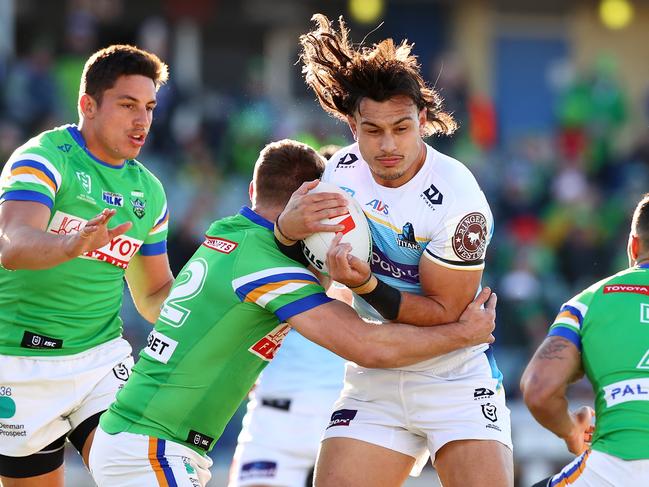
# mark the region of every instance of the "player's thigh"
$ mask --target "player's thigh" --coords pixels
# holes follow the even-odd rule
[[[211,476],[210,472],[211,460],[180,444],[144,435],[126,433],[108,434],[98,427],[96,431],[89,459],[91,474],[99,487],[131,487],[154,486],[205,487]]]
[[[404,392],[408,405],[408,413],[414,427],[426,435],[428,445],[434,464],[448,485],[466,486],[482,484],[462,482],[473,482],[473,476],[486,469],[497,473],[495,479],[484,485],[510,486],[513,469],[510,412],[506,405],[504,390],[499,383],[499,374],[494,371],[487,356],[484,352],[445,372],[408,373],[404,380]],[[497,461],[482,461],[490,455],[496,455]]]
[[[513,459],[512,450],[500,442],[491,440],[456,440],[445,444],[436,454],[434,465],[444,487],[504,487],[513,486]]]
[[[393,450],[352,438],[334,437],[323,441],[316,465],[314,483],[315,487],[397,487],[403,485],[415,462],[414,457]]]

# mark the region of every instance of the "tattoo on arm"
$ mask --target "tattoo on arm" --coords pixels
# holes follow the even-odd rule
[[[566,358],[562,353],[565,349],[571,345],[567,340],[559,339],[551,339],[542,344],[538,351],[538,358],[544,360],[563,360]]]

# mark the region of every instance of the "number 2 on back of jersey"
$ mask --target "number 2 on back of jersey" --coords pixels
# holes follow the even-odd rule
[[[160,315],[161,321],[174,327],[181,327],[192,312],[181,304],[190,300],[199,294],[203,287],[207,274],[207,262],[201,258],[191,261],[188,265],[178,276],[170,294],[163,304]]]

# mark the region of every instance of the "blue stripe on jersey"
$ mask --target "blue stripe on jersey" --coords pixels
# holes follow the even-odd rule
[[[578,319],[579,325],[581,327],[583,323],[583,317],[581,313],[576,307],[566,304],[560,309],[560,312],[567,311],[568,311],[572,314]]]
[[[144,256],[152,256],[159,255],[163,254],[167,252],[167,243],[165,239],[163,241],[155,243],[147,244],[143,244],[140,248],[139,253]]]
[[[36,169],[40,171],[46,175],[51,181],[56,189],[55,193],[59,188],[54,175],[45,165],[40,162],[29,159],[25,159],[19,161],[12,164],[12,170],[17,168],[24,167],[28,167]]]
[[[274,223],[264,218],[256,213],[248,207],[243,206],[239,213],[253,222],[272,231],[274,230]]]
[[[503,375],[501,371],[500,371],[498,367],[493,353],[493,349],[491,345],[484,351],[484,352],[488,360],[491,370],[492,374],[492,378],[493,378],[498,380],[498,388],[502,387]]]
[[[172,470],[164,454],[165,450],[166,441],[162,439],[158,439],[157,442],[156,456],[159,463],[163,470],[166,479],[168,483],[169,487],[178,487]]]
[[[303,273],[281,273],[268,276],[246,283],[234,290],[239,298],[243,301],[250,292],[266,284],[276,282],[296,280],[307,280],[319,284],[319,281],[313,276],[305,272]]]
[[[45,205],[50,209],[53,207],[53,201],[50,197],[36,191],[26,190],[16,190],[12,191],[8,191],[1,196],[0,197],[0,201],[31,201],[41,203]]]
[[[297,300],[283,306],[275,311],[275,315],[283,322],[296,315],[318,306],[332,301],[333,300],[323,293],[316,293]]]
[[[579,351],[583,350],[582,349],[581,339],[579,335],[574,329],[562,326],[556,326],[550,330],[547,337],[553,336],[557,336],[562,337],[570,341],[576,346]]]
[[[115,169],[119,169],[123,168],[126,162],[125,160],[121,165],[113,165],[105,162],[93,155],[88,149],[84,138],[81,133],[75,125],[68,125],[67,130],[77,144],[85,151],[88,156],[96,162],[104,166]]]
[[[159,220],[153,225],[154,227],[158,225],[162,222],[163,222],[166,217],[167,217],[168,213],[168,209],[166,209],[165,212]]]

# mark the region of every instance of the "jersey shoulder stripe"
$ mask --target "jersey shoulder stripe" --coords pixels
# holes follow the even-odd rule
[[[19,199],[17,198],[7,198],[6,195],[18,191],[29,191],[33,193],[40,193],[53,200],[61,185],[61,175],[54,165],[44,157],[33,153],[23,153],[12,156],[9,160],[0,179],[0,192],[3,193],[3,199]],[[30,200],[24,192],[21,200]],[[41,198],[34,194],[35,200],[41,202]]]
[[[333,300],[323,293],[315,293],[307,296],[287,304],[281,307],[275,311],[275,315],[282,321],[286,321],[291,317],[331,301]]]
[[[271,300],[280,295],[287,294],[296,290],[309,284],[320,284],[314,275],[305,269],[301,268],[284,267],[284,268],[279,267],[257,272],[240,277],[232,281],[232,286],[235,292],[241,301],[255,302],[263,306]]]
[[[44,184],[51,189],[53,195],[58,189],[58,185],[55,177],[47,167],[41,163],[33,160],[26,159],[22,159],[11,165],[10,177],[20,180],[19,176],[24,175],[25,177],[22,181],[34,182]]]
[[[153,235],[164,231],[168,229],[169,214],[166,203],[163,208],[162,213],[156,220],[156,222],[149,233],[149,235]]]

